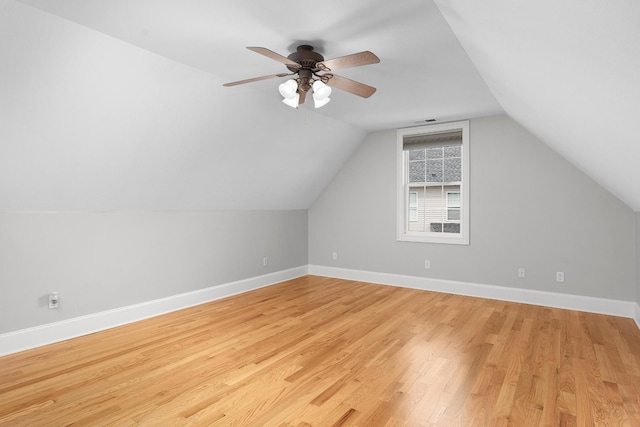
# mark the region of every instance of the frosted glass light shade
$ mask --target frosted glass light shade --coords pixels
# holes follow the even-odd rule
[[[314,99],[318,100],[319,101],[329,97],[332,89],[320,80],[316,80],[313,84]]]
[[[299,100],[300,97],[298,93],[295,93],[293,97],[290,98],[286,98],[286,96],[283,100],[283,103],[293,108],[298,108]]]
[[[315,108],[319,108],[329,103],[330,102],[330,98],[327,98],[329,97],[320,100],[316,99],[315,93],[314,95],[314,104]]]
[[[325,105],[330,102],[329,96],[331,93],[331,88],[321,81],[317,79],[313,84],[312,89],[313,87],[313,96],[315,108],[319,108]]]
[[[297,93],[298,85],[295,79],[290,79],[285,82],[279,85],[279,91],[282,96],[286,99],[291,99],[295,98],[298,94]]]

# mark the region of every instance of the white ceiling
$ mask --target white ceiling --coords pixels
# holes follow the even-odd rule
[[[575,0],[564,4],[497,1],[488,2],[404,0],[326,0],[315,7],[292,1],[203,0],[0,0],[0,193],[0,211],[272,209],[303,209],[309,206],[369,131],[409,126],[432,116],[444,121],[506,112],[630,205],[640,211],[640,174],[632,164],[638,153],[628,142],[638,139],[631,131],[638,108],[638,3],[584,4]],[[370,49],[380,57],[380,64],[342,70],[338,74],[379,88],[368,100],[334,89],[331,103],[316,111],[308,103],[296,111],[281,103],[275,79],[225,89],[224,82],[287,71],[283,65],[248,50],[245,46],[263,46],[286,56],[301,42],[313,44],[327,59]]]

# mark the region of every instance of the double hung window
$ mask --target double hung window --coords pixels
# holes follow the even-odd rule
[[[428,242],[468,244],[469,208],[469,185],[468,122],[460,122],[418,127],[398,130],[397,150],[398,164],[398,221],[397,240]]]

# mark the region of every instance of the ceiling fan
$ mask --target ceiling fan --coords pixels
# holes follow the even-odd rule
[[[331,86],[368,99],[375,92],[376,88],[332,73],[333,70],[367,65],[381,62],[379,58],[370,51],[366,51],[327,60],[311,46],[303,44],[297,47],[297,51],[285,57],[264,47],[246,47],[248,49],[284,64],[290,72],[262,76],[223,84],[227,87],[279,77],[294,76],[279,86],[280,93],[284,97],[283,102],[292,107],[297,108],[299,104],[304,104],[308,90],[313,90],[313,96],[316,108],[326,105],[329,101],[329,96],[331,92]]]

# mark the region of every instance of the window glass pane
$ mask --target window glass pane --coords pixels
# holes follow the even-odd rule
[[[460,193],[458,192],[448,192],[447,195],[447,205],[450,207],[460,207]]]
[[[426,160],[426,182],[443,182],[442,177],[443,179],[443,163],[441,159],[436,160]]]
[[[425,218],[424,211],[424,186],[411,186],[409,189],[409,205],[408,209],[409,219],[409,223],[407,226],[408,231],[424,231],[424,222]]]
[[[419,220],[418,219],[418,193],[414,192],[410,192],[409,195],[409,220],[414,222]]]
[[[443,182],[458,182],[462,180],[462,175],[461,171],[462,169],[462,165],[461,158],[445,158],[443,161]]]
[[[436,147],[434,148],[430,148],[426,149],[426,157],[429,159],[441,159],[443,156],[443,151],[442,147]]]
[[[425,149],[414,149],[409,151],[409,160],[421,160],[425,159]]]
[[[443,225],[443,232],[446,233],[460,233],[460,224],[458,223],[446,223],[444,224]]]
[[[425,163],[422,159],[417,161],[409,161],[409,182],[425,182],[426,172]]]
[[[417,192],[412,192],[409,194],[410,198],[409,203],[410,201],[410,206],[417,206],[417,196],[418,198]]]
[[[447,210],[447,219],[451,221],[458,221],[461,219],[460,216],[460,209],[458,208],[451,208]]]
[[[444,156],[445,158],[456,157],[461,157],[462,147],[460,146],[445,146],[444,149]]]

